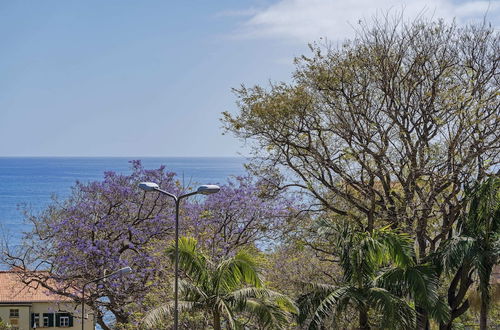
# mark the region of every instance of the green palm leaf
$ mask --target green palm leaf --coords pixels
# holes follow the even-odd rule
[[[305,284],[307,293],[299,297],[298,302],[300,313],[298,319],[301,324],[305,325],[310,329],[316,329],[329,320],[344,312],[349,305],[359,310],[360,314],[360,325],[369,317],[368,310],[373,309],[382,314],[382,326],[388,326],[398,328],[409,328],[415,325],[415,312],[406,299],[414,299],[417,303],[421,302],[426,306],[433,306],[438,303],[436,270],[429,265],[416,265],[413,243],[409,235],[396,232],[388,227],[377,229],[372,232],[355,232],[346,224],[327,225],[325,231],[318,231],[327,235],[339,246],[334,249],[338,254],[343,272],[344,285],[337,287],[329,285]]]
[[[248,314],[266,328],[281,327],[290,319],[293,313],[298,313],[297,307],[288,297],[263,287],[260,277],[258,264],[253,256],[247,252],[242,251],[215,264],[209,260],[197,246],[196,239],[182,237],[179,241],[179,267],[183,272],[184,277],[180,282],[180,291],[183,301],[181,310],[188,311],[200,311],[213,320],[212,324],[215,329],[221,329],[223,325],[228,329],[236,329],[238,324],[235,313],[243,313]],[[172,304],[165,304],[149,312],[144,321],[145,326],[153,326],[169,317],[172,312]],[[175,263],[175,247],[171,246],[167,251],[167,255]]]
[[[289,322],[289,315],[287,311],[281,308],[273,302],[265,300],[255,299],[249,298],[243,306],[242,311],[248,312],[252,315],[257,319],[259,324],[265,329],[281,329],[285,327]]]
[[[215,307],[218,312],[225,317],[227,324],[228,322],[229,329],[236,329],[236,324],[235,322],[233,313],[230,307],[225,301],[221,299],[217,299],[217,302],[215,303]]]
[[[416,265],[411,267],[403,268],[398,267],[389,269],[376,278],[374,282],[374,286],[386,289],[399,296],[407,296],[415,299],[416,303],[421,306],[431,306],[435,304],[439,298],[437,291],[438,289],[438,280],[433,266],[424,264],[425,265]]]
[[[205,256],[197,251],[197,242],[194,238],[181,237],[179,240],[179,247],[178,251],[179,255],[179,268],[185,272],[188,276],[196,281],[205,281],[207,277],[206,271],[208,266],[207,264],[208,262]],[[172,246],[167,249],[167,254],[173,263],[175,260],[175,246]]]
[[[243,251],[241,251],[233,257],[223,261],[217,266],[214,277],[216,290],[222,292],[229,292],[239,287],[244,284],[248,284],[257,287],[263,286],[259,277],[257,264],[250,254]]]
[[[413,308],[411,308],[405,300],[397,296],[382,288],[370,288],[368,291],[368,302],[371,307],[379,311],[382,316],[382,328],[387,329],[410,329],[415,328],[415,312]]]
[[[314,290],[299,297],[298,301],[300,312],[298,319],[300,323],[307,326],[309,330],[317,329],[322,325],[327,318],[332,317],[346,309],[349,304],[359,307],[364,305],[365,298],[361,289],[349,286],[341,287],[337,287],[326,285],[312,285]]]
[[[174,302],[170,302],[148,311],[142,321],[143,325],[149,328],[154,329],[156,325],[166,320],[171,317],[174,311]],[[182,312],[183,311],[192,311],[196,309],[196,303],[189,301],[178,301],[178,310]]]

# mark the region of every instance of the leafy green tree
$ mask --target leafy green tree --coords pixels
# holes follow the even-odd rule
[[[250,168],[278,191],[291,187],[309,196],[311,211],[350,217],[360,229],[368,231],[388,224],[412,235],[416,242],[419,262],[435,250],[449,237],[461,214],[464,187],[496,170],[500,162],[499,79],[500,33],[488,24],[463,26],[419,19],[409,23],[386,16],[376,19],[371,23],[361,23],[354,38],[335,46],[324,42],[311,45],[312,55],[296,58],[296,69],[290,82],[272,83],[269,87],[245,86],[235,89],[239,109],[236,113],[225,112],[223,119],[227,130],[253,147],[254,161]],[[456,292],[466,292],[472,283],[459,273]],[[428,328],[428,317],[418,305],[419,328]],[[463,306],[462,295],[452,295],[454,305]],[[456,309],[452,316],[457,317],[467,309]]]
[[[297,312],[295,305],[288,297],[263,287],[257,262],[248,252],[241,251],[216,263],[211,262],[206,255],[199,250],[195,239],[183,237],[179,242],[179,266],[186,276],[180,283],[180,296],[184,298],[179,303],[179,309],[183,311],[202,312],[208,314],[212,319],[211,326],[217,330],[222,329],[222,325],[226,324],[229,329],[239,328],[240,322],[237,315],[247,315],[264,328],[282,328],[289,324],[291,315]],[[171,314],[173,310],[173,306],[170,302],[153,310],[147,314],[144,320],[145,325],[153,327]],[[170,247],[167,252],[170,259],[175,260],[175,247]]]
[[[415,310],[406,298],[410,298],[420,305],[427,307],[432,316],[438,319],[445,319],[449,316],[445,305],[441,302],[437,293],[438,284],[434,269],[427,265],[416,265],[413,242],[407,234],[396,233],[388,228],[377,229],[371,232],[364,232],[354,231],[345,224],[326,224],[328,233],[332,238],[332,244],[336,244],[338,260],[343,271],[343,281],[338,285],[316,284],[305,284],[311,290],[299,298],[300,315],[299,320],[310,329],[319,329],[326,321],[343,313],[351,306],[359,312],[359,329],[370,329],[370,323],[378,323],[378,327],[390,329],[403,328],[414,328],[416,324]],[[370,311],[375,311],[380,318],[377,322],[369,322]]]
[[[465,212],[458,224],[458,235],[449,239],[431,257],[438,266],[446,273],[456,273],[451,282],[449,295],[461,294],[465,296],[466,292],[455,293],[459,276],[465,277],[465,281],[472,283],[474,274],[479,279],[478,290],[481,298],[480,313],[480,329],[487,329],[487,316],[491,298],[490,291],[490,279],[493,268],[500,261],[500,177],[496,175],[489,178],[471,190],[468,194]],[[448,299],[452,313],[460,307],[464,308],[469,306],[469,301],[465,300],[464,305],[460,306],[454,305],[455,300]],[[441,324],[440,329],[451,329],[452,323]]]

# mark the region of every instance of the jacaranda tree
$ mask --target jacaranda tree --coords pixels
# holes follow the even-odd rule
[[[103,329],[109,329],[109,317],[105,320],[104,313],[110,312],[118,323],[128,323],[133,305],[139,306],[143,298],[157,283],[156,279],[161,273],[161,260],[155,256],[155,242],[171,235],[173,226],[171,201],[142,193],[136,187],[139,181],[154,181],[160,183],[163,188],[172,191],[180,191],[174,180],[174,173],[165,171],[164,167],[154,170],[145,170],[139,162],[133,162],[131,175],[120,175],[113,172],[106,172],[102,181],[76,184],[70,197],[62,201],[56,201],[40,214],[27,216],[33,225],[30,233],[25,234],[21,249],[8,251],[5,259],[10,265],[25,270],[22,280],[28,284],[45,286],[53,292],[70,297],[77,301],[81,301],[81,287],[84,282],[97,278],[128,265],[135,271],[119,278],[111,278],[106,281],[89,286],[86,291],[85,301],[97,314],[97,321]]]
[[[222,258],[233,254],[242,247],[249,246],[264,246],[270,247],[280,242],[281,234],[292,226],[296,218],[296,201],[291,197],[280,194],[270,195],[268,187],[248,175],[229,179],[219,193],[210,195],[201,200],[195,201],[189,206],[186,216],[194,219],[190,222],[190,227],[186,228],[213,258]]]
[[[85,282],[128,265],[134,270],[125,276],[90,285],[86,291],[85,302],[96,311],[98,324],[104,329],[109,329],[111,323],[132,323],[136,314],[150,307],[150,296],[168,286],[173,274],[170,263],[161,253],[171,241],[174,227],[174,206],[171,200],[157,193],[145,193],[136,187],[140,181],[155,181],[164,189],[176,194],[186,191],[177,181],[174,173],[166,171],[165,167],[153,170],[145,170],[139,161],[133,161],[131,174],[121,174],[106,172],[103,180],[76,184],[69,199],[56,201],[40,214],[27,214],[27,218],[32,224],[32,231],[24,235],[22,248],[6,251],[4,260],[10,265],[26,271],[20,273],[24,282],[30,285],[42,285],[54,292],[81,302],[81,286]],[[244,246],[255,246],[267,239],[275,238],[281,225],[287,223],[292,204],[282,197],[267,195],[265,189],[248,177],[241,177],[222,185],[220,193],[206,198],[183,200],[181,211],[181,231],[199,238],[212,256],[220,258],[231,255]],[[106,312],[111,313],[115,318],[105,317]]]

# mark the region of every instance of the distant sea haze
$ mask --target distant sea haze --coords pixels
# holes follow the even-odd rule
[[[17,244],[23,231],[29,231],[31,226],[23,223],[23,216],[19,209],[19,205],[25,204],[35,211],[43,210],[51,201],[51,196],[56,195],[62,199],[69,196],[72,187],[76,181],[87,182],[103,179],[103,171],[114,171],[118,173],[127,174],[131,173],[131,167],[130,160],[140,159],[145,169],[155,169],[164,164],[167,170],[175,172],[178,180],[186,184],[222,184],[226,182],[229,176],[244,174],[244,158],[168,157],[164,158],[104,157],[73,157],[69,158],[55,157],[0,157],[0,232],[9,237],[9,244]]]

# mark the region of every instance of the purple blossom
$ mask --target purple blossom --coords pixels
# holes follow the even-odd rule
[[[126,266],[130,266],[134,272],[118,277],[110,278],[104,282],[88,286],[89,295],[86,300],[94,308],[112,311],[117,319],[128,320],[131,312],[142,309],[141,304],[150,292],[167,278],[166,272],[171,274],[171,266],[163,255],[163,251],[173,238],[174,220],[174,205],[171,199],[157,193],[146,193],[137,188],[140,181],[152,181],[157,183],[165,190],[177,195],[186,192],[175,179],[175,173],[165,171],[165,166],[155,170],[145,170],[139,161],[132,161],[132,175],[121,175],[110,171],[104,173],[104,180],[85,183],[77,182],[70,198],[60,204],[52,205],[41,215],[32,219],[36,229],[25,237],[26,246],[36,247],[38,256],[51,266],[51,275],[62,284],[56,290],[78,289],[85,282]],[[181,235],[196,237],[203,248],[215,258],[231,254],[243,247],[268,247],[279,237],[281,228],[285,227],[293,213],[293,200],[285,196],[271,196],[264,185],[253,181],[250,176],[235,178],[222,185],[219,193],[206,196],[189,197],[181,203]],[[108,297],[112,303],[102,302],[101,297]],[[75,284],[71,287],[65,286],[68,282]]]

